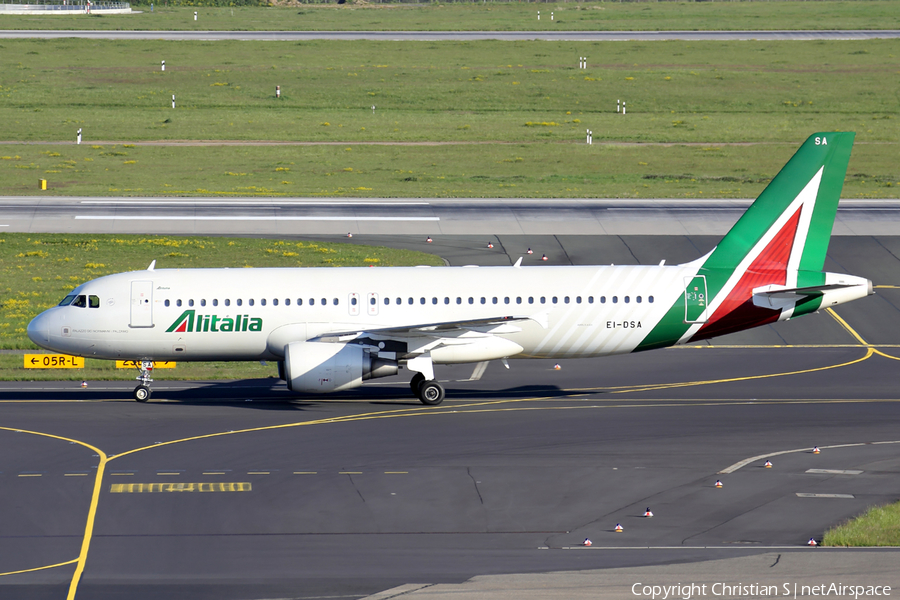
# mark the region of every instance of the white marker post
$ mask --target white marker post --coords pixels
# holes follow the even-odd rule
[[[371,106],[373,115],[375,114],[376,106],[374,105]]]
[[[198,12],[196,11],[194,11],[194,21],[197,21],[198,19]]]
[[[280,89],[280,85],[277,85],[276,88],[276,98],[280,98],[281,93]]]
[[[540,20],[540,11],[537,11],[537,20],[541,21]]]
[[[172,98],[172,107],[173,109],[176,107],[176,103],[175,96],[173,93]]]
[[[167,61],[163,60],[161,62],[161,70],[163,73],[166,69],[166,62]]]
[[[621,111],[621,100],[617,100],[617,113],[620,113]]]
[[[82,128],[77,129],[76,145],[80,145],[82,141]]]
[[[626,104],[623,100],[622,105],[622,114],[625,115],[626,113]]]
[[[551,21],[554,21],[554,14],[555,13],[551,12]]]

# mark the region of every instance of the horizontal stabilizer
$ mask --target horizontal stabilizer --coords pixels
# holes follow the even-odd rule
[[[836,283],[814,286],[791,288],[775,285],[764,286],[753,290],[753,302],[755,306],[773,309],[780,309],[791,305],[802,298],[819,295],[827,291],[853,287],[857,284],[845,283]]]

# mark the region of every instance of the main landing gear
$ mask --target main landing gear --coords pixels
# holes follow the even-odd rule
[[[425,405],[434,406],[441,404],[445,396],[445,392],[442,386],[435,380],[427,380],[425,375],[420,372],[414,375],[410,382],[410,388],[414,395]]]
[[[153,361],[135,361],[136,364],[139,364],[140,374],[136,379],[141,382],[134,390],[133,394],[136,401],[141,402],[145,402],[149,400],[151,395],[151,391],[149,383],[153,381],[150,376],[153,368]]]

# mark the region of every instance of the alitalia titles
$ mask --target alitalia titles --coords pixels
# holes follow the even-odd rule
[[[170,333],[221,332],[257,332],[262,330],[262,318],[245,315],[237,315],[233,317],[221,317],[217,315],[198,315],[194,309],[190,309],[183,312],[166,331]]]

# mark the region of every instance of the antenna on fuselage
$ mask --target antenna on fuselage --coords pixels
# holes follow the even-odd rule
[[[147,269],[149,271],[153,271],[155,268],[156,262],[155,258],[150,264]]]

